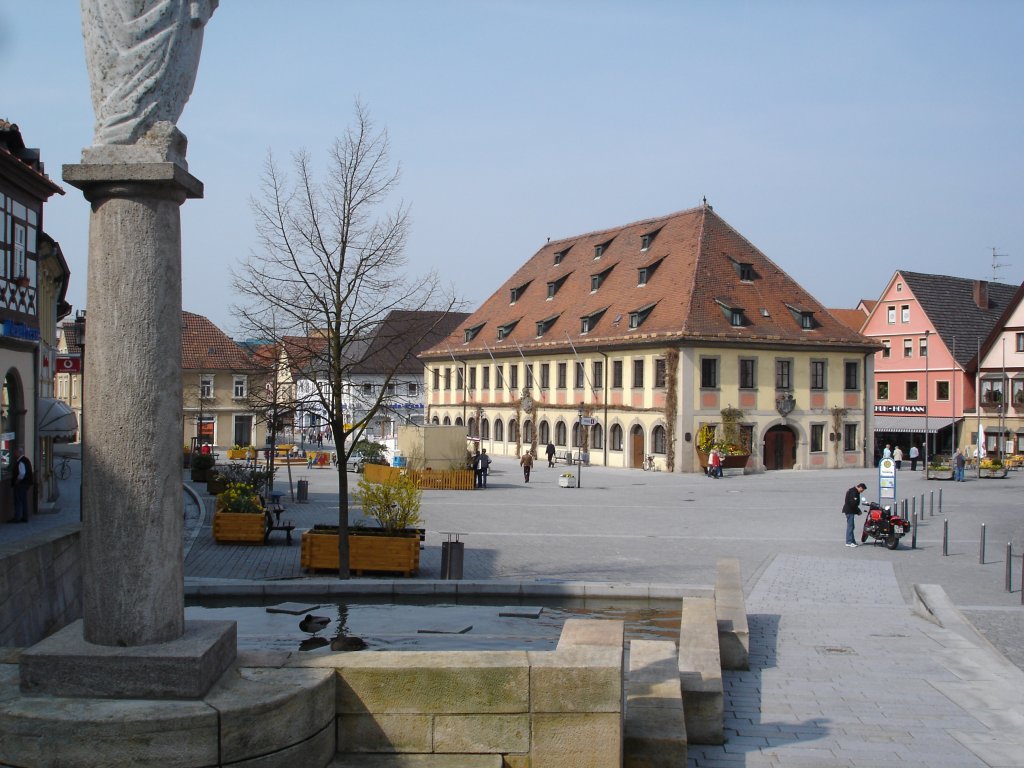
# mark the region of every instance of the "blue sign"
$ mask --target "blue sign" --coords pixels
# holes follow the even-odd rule
[[[7,337],[21,339],[29,341],[40,341],[40,333],[38,329],[27,326],[23,323],[10,320],[5,320],[0,328],[2,335]]]

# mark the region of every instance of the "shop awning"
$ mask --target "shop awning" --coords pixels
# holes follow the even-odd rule
[[[908,433],[926,433],[926,420],[919,416],[896,415],[890,416],[876,414],[873,418],[875,432]],[[950,425],[949,420],[933,419],[927,420],[927,433],[934,434]],[[963,420],[957,418],[958,422]]]
[[[78,432],[78,424],[77,417],[69,406],[61,400],[53,398],[39,398],[37,410],[38,417],[37,424],[37,434],[41,437],[72,437]]]

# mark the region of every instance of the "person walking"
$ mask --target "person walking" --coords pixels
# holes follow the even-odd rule
[[[903,453],[901,448],[897,445],[893,451],[892,457],[895,464],[895,468],[898,472],[901,468],[901,464],[903,459]]]
[[[534,460],[533,456],[530,450],[527,450],[521,458],[520,463],[523,469],[524,476],[524,480],[527,484],[530,480],[530,476]]]
[[[842,511],[846,517],[846,547],[858,547],[854,535],[855,521],[855,517],[861,514],[860,503],[861,495],[866,488],[866,484],[860,483],[846,491]]]
[[[491,463],[491,459],[486,453],[486,449],[482,449],[481,453],[482,463],[482,487],[486,489],[487,487],[487,480]]]
[[[720,452],[716,449],[712,449],[710,460],[711,464],[711,476],[716,479],[721,478],[723,474],[721,458]]]
[[[549,468],[555,466],[555,462],[554,460],[556,452],[556,448],[552,442],[548,442],[546,449],[546,454]]]
[[[916,444],[912,444],[909,451],[909,457],[911,464],[911,472],[916,471],[916,466],[920,455],[919,450]]]
[[[482,454],[478,451],[477,451],[472,459],[471,466],[474,471],[474,478],[475,482],[474,487],[478,489],[483,488],[484,466]]]
[[[954,480],[958,482],[964,482],[964,472],[966,463],[966,459],[962,451],[958,449],[954,457]]]
[[[893,455],[890,444],[886,444],[884,450],[883,448],[882,457],[884,459],[891,459]]]
[[[15,448],[14,454],[16,461],[14,470],[12,474],[12,481],[14,508],[14,515],[13,522],[28,522],[28,493],[34,482],[31,462],[24,454],[23,448],[19,446]]]

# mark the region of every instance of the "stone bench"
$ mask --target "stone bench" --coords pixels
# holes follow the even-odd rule
[[[678,665],[687,737],[690,744],[721,744],[724,740],[723,724],[724,710],[722,671],[715,603],[713,598],[685,597],[682,604]]]
[[[676,647],[673,642],[660,640],[634,640],[630,642],[624,726],[624,768],[673,768],[687,765],[687,737],[680,683]]]
[[[739,560],[735,558],[722,558],[716,562],[715,602],[720,652],[722,668],[728,670],[749,670],[749,630],[742,584]]]

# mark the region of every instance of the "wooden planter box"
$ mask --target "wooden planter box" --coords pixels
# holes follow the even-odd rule
[[[404,576],[412,576],[418,571],[420,555],[420,536],[414,533],[406,536],[393,536],[349,534],[349,571],[360,576],[366,571],[373,571],[399,573]],[[312,571],[321,570],[338,570],[339,566],[337,534],[307,532],[303,533],[301,541],[300,564],[302,568]]]
[[[264,545],[266,532],[266,513],[236,513],[216,511],[214,515],[213,533],[216,543],[239,543]]]
[[[229,460],[242,460],[246,459],[247,450],[243,449],[228,449],[227,452],[227,456]]]

